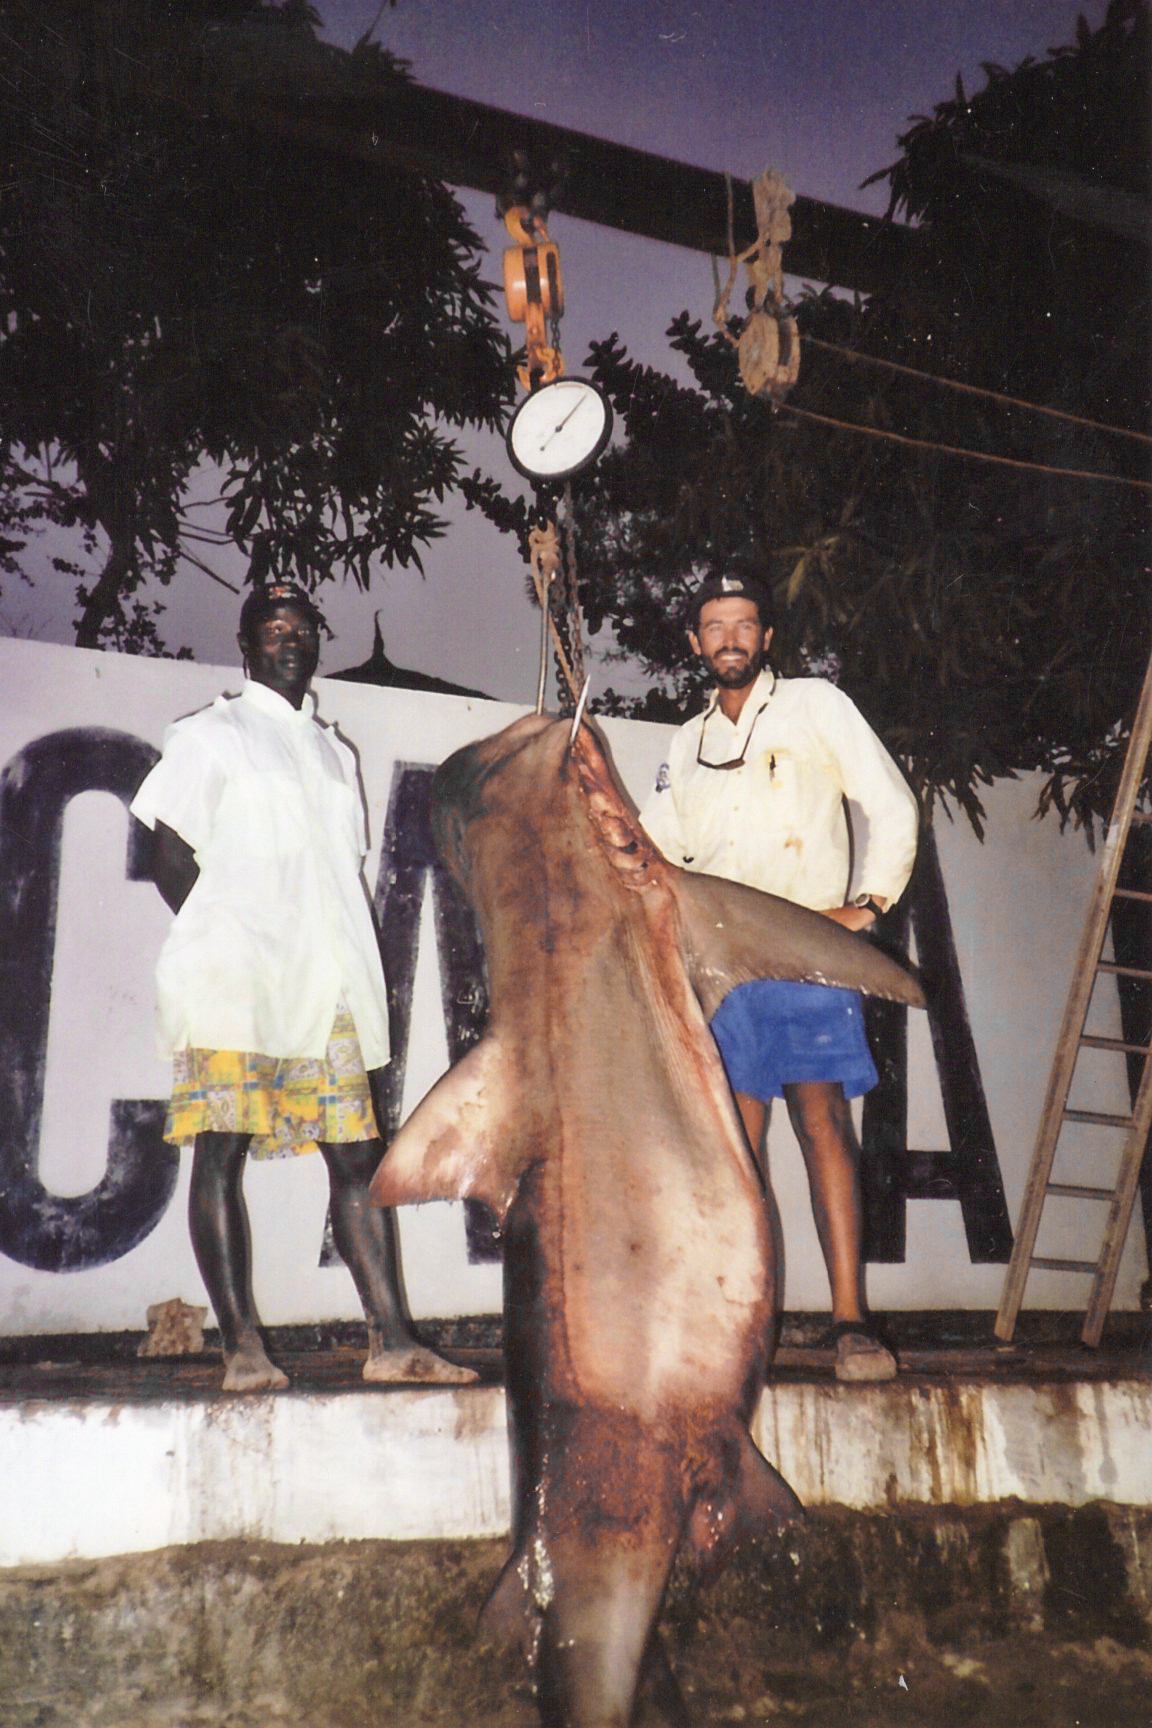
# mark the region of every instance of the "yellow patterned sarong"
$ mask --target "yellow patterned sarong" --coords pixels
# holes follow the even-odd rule
[[[173,1087],[163,1139],[176,1145],[192,1140],[202,1131],[253,1135],[248,1155],[263,1158],[315,1151],[317,1140],[338,1144],[374,1139],[378,1134],[368,1081],[353,1020],[342,1002],[338,1008],[324,1058],[273,1058],[261,1054],[190,1048],[176,1052],[173,1059]]]

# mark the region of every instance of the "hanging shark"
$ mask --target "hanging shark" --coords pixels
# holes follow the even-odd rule
[[[659,1643],[657,1623],[672,1563],[682,1544],[716,1562],[746,1533],[764,1531],[799,1514],[793,1492],[753,1445],[748,1426],[763,1387],[778,1301],[775,1214],[750,1154],[707,1020],[734,984],[763,977],[816,981],[919,1004],[914,980],[870,944],[817,914],[737,884],[671,867],[641,830],[592,727],[532,715],[448,758],[432,781],[433,824],[439,851],[475,913],[485,950],[491,1012],[486,1037],[438,1082],[401,1128],[373,1179],[373,1199],[384,1206],[470,1196],[488,1203],[503,1230],[505,1348],[515,1503],[512,1554],[485,1610],[491,1624],[520,1634],[535,1657],[538,1709],[548,1728],[627,1728],[641,1693],[652,1721],[687,1724],[683,1703]]]

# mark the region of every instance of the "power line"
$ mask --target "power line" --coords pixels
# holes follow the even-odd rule
[[[870,355],[813,337],[805,333],[801,336],[803,344],[838,354],[849,361],[883,368],[947,388],[1064,421],[1111,435],[1135,440],[1144,444],[1152,444],[1152,437],[1134,430],[1100,422],[1003,393],[986,389],[934,374],[880,357]]]
[[[886,440],[910,447],[934,451],[1016,469],[1042,473],[1052,476],[1092,480],[1123,486],[1152,493],[1152,482],[1094,471],[1076,470],[995,455],[985,452],[918,439],[854,422],[846,422],[806,409],[800,408],[789,402],[783,405],[782,411],[840,430]]]

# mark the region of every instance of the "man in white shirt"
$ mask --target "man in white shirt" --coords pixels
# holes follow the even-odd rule
[[[246,1157],[320,1148],[328,1167],[334,1240],[354,1279],[369,1323],[368,1380],[467,1381],[475,1376],[419,1346],[408,1322],[398,1284],[393,1219],[368,1200],[368,1185],[382,1155],[366,1072],[389,1061],[387,993],[362,868],[368,836],[354,753],[316,717],[309,686],[319,659],[319,616],[305,591],[287,583],[253,589],[243,605],[238,640],[247,674],[240,697],[226,698],[168,728],[162,755],[133,800],[132,813],[152,831],[154,880],[176,916],[157,965],[159,1048],[174,1061],[174,1087],[164,1138],[195,1143],[188,1214],[195,1256],[220,1326],[225,1360],[224,1390],[246,1392],[284,1387],[288,1378],[267,1357],[252,1293],[248,1222],[241,1181]]]
[[[693,596],[688,636],[694,652],[710,671],[715,688],[702,714],[679,729],[655,790],[640,813],[643,826],[672,863],[735,880],[820,911],[852,931],[866,931],[903,893],[914,862],[918,825],[917,803],[898,768],[850,700],[831,683],[817,678],[781,680],[766,662],[772,635],[766,592],[755,581],[735,576],[707,579]],[[769,1102],[782,1095],[805,1159],[817,1229],[831,1284],[837,1378],[854,1381],[892,1378],[897,1365],[866,1319],[862,1293],[859,1147],[848,1101],[877,1083],[857,995],[819,986],[770,981],[740,986],[726,997],[712,1023],[751,1147],[767,1180],[763,1147]],[[844,800],[858,804],[868,824],[855,864],[858,892],[849,897],[852,846]]]

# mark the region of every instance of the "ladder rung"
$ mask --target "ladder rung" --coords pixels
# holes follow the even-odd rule
[[[1053,1182],[1046,1185],[1046,1193],[1063,1197],[1088,1199],[1109,1202],[1114,1198],[1113,1190],[1092,1186]]]
[[[1152,979],[1152,969],[1134,967],[1121,965],[1110,961],[1100,961],[1097,966],[1097,970],[1102,973],[1146,979]]]
[[[1063,1112],[1065,1120],[1082,1123],[1131,1129],[1135,1123],[1131,1115],[1124,1116],[1109,1113],[1065,1108]]]
[[[1152,747],[1152,661],[1150,657],[1132,723],[1089,914],[1083,930],[1039,1124],[1012,1253],[994,1329],[997,1339],[1011,1339],[1031,1268],[1084,1274],[1092,1280],[1081,1338],[1086,1345],[1098,1345],[1114,1291],[1152,1111],[1152,1051],[1126,1041],[1085,1037],[1086,1017],[1097,982],[1103,976],[1152,982],[1152,965],[1126,965],[1101,958],[1109,917],[1115,918],[1122,901],[1152,905],[1152,884],[1136,887],[1120,886],[1127,840],[1133,827],[1152,825],[1152,808],[1137,809]],[[1049,1183],[1061,1125],[1070,1121],[1124,1130],[1125,1142],[1097,1261],[1093,1262],[1033,1255],[1043,1207],[1049,1192],[1077,1198],[1106,1198],[1076,1184]],[[1083,1046],[1125,1053],[1131,1074],[1135,1057],[1141,1057],[1142,1073],[1127,1115],[1068,1108],[1075,1063]]]

